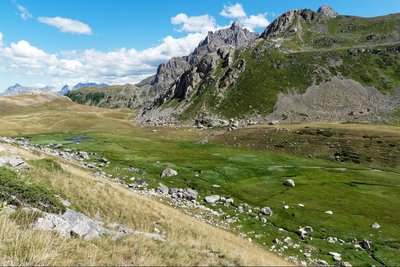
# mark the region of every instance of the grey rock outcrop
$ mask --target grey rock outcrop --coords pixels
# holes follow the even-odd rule
[[[329,17],[334,18],[334,17],[338,17],[340,15],[337,12],[328,5],[326,4],[323,5],[319,8],[317,12]]]
[[[32,224],[32,228],[36,230],[53,231],[57,231],[62,238],[77,237],[89,240],[107,235],[112,236],[115,240],[125,235],[142,235],[157,241],[163,242],[167,241],[164,237],[158,234],[138,231],[117,223],[112,223],[106,226],[113,229],[111,230],[104,227],[102,222],[94,220],[81,213],[68,209],[63,215],[48,213],[44,213],[43,217],[38,218],[35,223]]]
[[[7,156],[1,156],[0,159],[0,167],[3,166],[8,166],[15,169],[22,170],[26,170],[30,169],[30,165],[25,162],[20,156],[14,155],[11,155]]]
[[[62,215],[47,213],[43,218],[39,218],[33,225],[33,229],[44,230],[53,230],[59,233],[63,237],[68,237],[77,236],[86,239],[90,239],[97,238],[104,235],[110,235],[112,232],[102,226],[99,221],[95,221],[81,213],[76,212],[69,209]]]

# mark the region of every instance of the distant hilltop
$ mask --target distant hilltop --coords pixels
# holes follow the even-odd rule
[[[22,94],[37,93],[56,93],[60,95],[65,95],[70,91],[78,90],[78,89],[86,87],[94,87],[101,88],[106,87],[109,85],[104,83],[99,84],[91,82],[87,83],[79,83],[72,87],[65,85],[60,89],[62,90],[57,91],[56,87],[52,86],[37,87],[33,87],[23,86],[18,83],[14,85],[7,88],[4,92],[0,93],[0,96],[14,96]]]

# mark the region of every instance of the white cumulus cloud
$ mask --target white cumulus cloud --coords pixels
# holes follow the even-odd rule
[[[247,16],[243,8],[242,4],[238,3],[234,4],[232,4],[224,5],[224,7],[222,11],[220,13],[221,16],[229,18],[242,18]]]
[[[92,30],[89,25],[86,24],[77,20],[70,19],[68,18],[56,17],[52,18],[48,17],[39,17],[38,20],[40,22],[57,28],[62,32],[68,33],[81,34],[91,35],[92,34]]]
[[[187,14],[181,13],[176,15],[176,16],[171,18],[171,23],[174,25],[180,25],[180,27],[177,31],[195,32],[199,32],[206,33],[206,32],[216,30],[217,26],[215,19],[207,14],[199,16],[188,16]]]
[[[267,19],[265,14],[259,14],[257,15],[251,15],[247,17],[243,18],[239,20],[240,22],[243,26],[244,27],[250,30],[254,30],[256,28],[267,27],[270,23]]]
[[[59,86],[66,84],[73,85],[79,82],[104,82],[110,84],[136,83],[146,77],[155,74],[159,64],[164,63],[172,57],[182,56],[190,54],[206,36],[208,31],[214,31],[222,28],[213,17],[207,14],[196,16],[191,16],[181,13],[171,18],[171,23],[177,27],[180,32],[187,32],[185,36],[178,38],[169,35],[160,40],[157,45],[141,50],[137,50],[133,48],[122,48],[109,51],[101,51],[94,49],[62,51],[55,53],[50,53],[24,40],[8,44],[4,42],[2,33],[0,31],[0,71],[15,76],[18,82],[34,80],[38,82]],[[251,30],[261,27],[266,27],[269,23],[265,14],[247,15],[240,3],[232,5],[225,5],[221,15],[237,20],[245,27]],[[88,25],[78,21],[59,17],[52,18],[46,17],[38,17],[40,22],[53,26],[65,32],[84,34],[91,34],[92,30]],[[24,80],[20,81],[21,76]]]
[[[268,26],[269,22],[267,18],[266,17],[267,13],[254,15],[247,15],[245,11],[244,10],[243,5],[239,3],[235,3],[237,4],[232,4],[224,5],[223,9],[220,13],[221,16],[233,19],[238,21],[244,27],[252,31],[257,28],[264,28]]]
[[[32,14],[29,12],[27,8],[18,4],[17,3],[17,7],[20,12],[20,17],[25,20],[32,18]]]

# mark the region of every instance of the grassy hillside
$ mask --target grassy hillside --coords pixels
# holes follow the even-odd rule
[[[128,179],[132,175],[125,169],[133,167],[140,169],[139,177],[154,186],[160,182],[173,187],[192,187],[199,191],[201,196],[216,194],[234,197],[234,206],[217,205],[215,209],[221,209],[231,216],[236,216],[241,220],[232,225],[235,233],[243,233],[264,248],[277,250],[283,246],[274,244],[272,240],[290,237],[300,246],[280,252],[287,256],[295,256],[304,261],[303,251],[311,251],[313,257],[323,259],[333,264],[329,251],[339,252],[344,260],[356,265],[381,264],[398,265],[399,215],[397,211],[400,201],[397,193],[400,182],[399,172],[370,170],[365,164],[353,162],[338,162],[310,157],[304,154],[288,155],[287,151],[270,149],[262,151],[256,147],[246,148],[246,139],[237,134],[235,142],[228,145],[240,145],[241,149],[214,144],[198,144],[197,141],[214,132],[198,131],[188,128],[137,127],[117,116],[109,116],[110,110],[98,109],[92,113],[90,108],[81,106],[83,117],[77,112],[65,112],[62,123],[47,127],[52,120],[52,113],[43,111],[24,116],[20,115],[1,117],[0,122],[5,127],[0,130],[0,135],[29,136],[32,141],[42,144],[59,143],[103,156],[110,160],[111,165],[102,169],[120,179]],[[82,177],[73,175],[60,179],[47,178],[38,173],[33,176],[63,192],[82,209],[92,215],[98,211],[106,217],[117,217],[130,226],[145,230],[148,224],[136,222],[142,217],[133,216],[135,207],[123,211],[136,200],[116,199],[112,189],[101,193],[90,193],[89,187],[99,189],[94,185],[82,187]],[[265,224],[256,218],[254,212],[237,213],[239,203],[248,203],[252,209],[270,206],[275,213]],[[360,143],[358,125],[337,125],[335,129],[346,129],[353,134],[344,137],[348,143]],[[368,126],[367,132],[386,137],[385,131],[390,131],[395,138],[399,133],[397,127]],[[351,242],[354,238],[359,240],[368,239],[373,242],[373,250],[357,250]],[[312,239],[301,241],[296,232],[301,225],[313,227]],[[187,233],[181,222],[174,221],[163,228],[168,233]],[[142,214],[144,218],[151,218],[160,212],[153,202],[140,203],[141,211],[149,210],[151,216]],[[178,170],[178,176],[164,179],[158,177],[166,165]],[[329,142],[327,135],[303,135],[307,142]],[[93,140],[73,144],[69,141],[76,136],[89,137]],[[345,245],[327,243],[326,237],[336,237],[345,241]],[[283,186],[283,182],[289,178],[295,180],[297,186],[292,188]],[[265,131],[261,136],[267,141],[276,136]],[[217,235],[206,235],[223,248],[225,243],[217,242]],[[222,135],[219,143],[233,139],[231,135]],[[370,225],[377,221],[382,227],[378,230],[371,229]],[[246,134],[245,138],[257,140],[258,136]],[[189,263],[188,259],[182,262],[168,261],[172,264]],[[377,148],[373,146],[369,152],[374,155]],[[175,240],[182,245],[183,235]],[[271,132],[279,132],[275,127],[270,127]],[[327,130],[329,125],[316,126]],[[334,211],[332,215],[324,214],[328,210]],[[172,247],[163,259],[172,253]],[[222,186],[215,189],[214,184]],[[101,196],[102,202],[95,198]],[[290,205],[287,210],[283,205]],[[397,163],[399,158],[393,158]],[[31,128],[32,121],[35,126]]]
[[[133,235],[117,240],[105,237],[88,241],[77,238],[66,239],[60,238],[56,233],[35,231],[29,229],[29,223],[35,219],[37,215],[18,212],[10,217],[0,211],[0,264],[6,265],[150,265],[287,265],[288,263],[256,246],[229,233],[193,219],[157,201],[134,194],[110,181],[97,179],[91,174],[70,162],[58,162],[63,171],[52,170],[47,163],[50,159],[41,159],[36,155],[27,151],[13,148],[18,153],[28,159],[33,169],[23,174],[42,187],[47,187],[62,196],[70,200],[74,208],[108,223],[116,221],[138,230],[152,232],[155,227],[161,230],[163,234],[167,236],[167,242],[163,243],[152,240],[148,238]],[[4,171],[9,171],[0,169],[0,175]]]
[[[264,115],[272,112],[280,93],[304,93],[307,88],[313,84],[318,84],[335,76],[352,79],[366,86],[373,87],[384,93],[394,94],[396,89],[400,87],[400,50],[399,33],[400,25],[399,14],[385,16],[373,18],[365,18],[349,16],[342,16],[335,18],[326,18],[310,11],[307,19],[297,16],[287,30],[274,36],[258,39],[251,48],[235,53],[235,59],[244,59],[246,63],[245,71],[239,76],[234,85],[221,91],[218,87],[218,81],[228,72],[230,68],[221,68],[221,63],[215,71],[213,78],[215,82],[205,90],[201,91],[187,104],[180,118],[184,120],[191,119],[203,113],[215,114],[227,118],[236,117],[243,118],[259,114]]]

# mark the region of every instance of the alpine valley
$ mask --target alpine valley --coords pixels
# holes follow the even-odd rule
[[[190,54],[173,58],[158,67],[156,73],[136,84],[81,83],[63,88],[11,86],[0,96],[0,265],[98,265],[190,266],[197,265],[294,266],[400,266],[400,13],[368,18],[340,14],[326,4],[317,10],[305,9],[290,10],[278,16],[261,32],[250,31],[243,20],[232,21],[230,26],[211,31]],[[68,23],[78,28],[80,22],[72,20]]]

